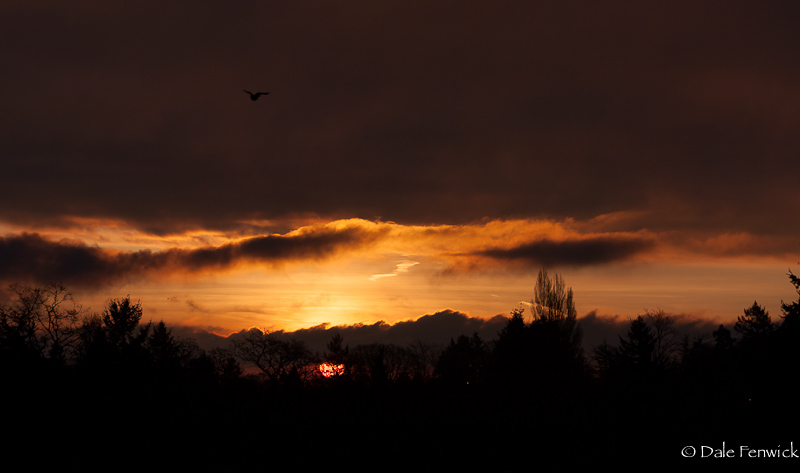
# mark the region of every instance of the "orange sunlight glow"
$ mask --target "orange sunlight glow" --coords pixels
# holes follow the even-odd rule
[[[328,378],[333,378],[331,377],[342,375],[344,372],[345,365],[341,364],[323,363],[319,365],[318,369],[322,376]]]
[[[269,233],[278,229],[254,228],[253,234],[199,229],[165,236],[150,234],[115,220],[74,218],[59,225],[37,227],[37,233],[56,242],[66,238],[101,250],[108,258],[144,250],[177,254],[203,248],[212,250],[257,236],[278,235],[289,238],[324,230],[357,229],[361,239],[324,257],[289,259],[279,264],[252,258],[232,259],[229,266],[186,267],[172,263],[153,270],[147,266],[98,290],[91,286],[76,296],[95,311],[106,304],[106,298],[128,293],[143,301],[149,318],[231,334],[251,325],[290,331],[313,327],[400,322],[448,308],[484,318],[508,312],[518,301],[529,299],[536,275],[527,265],[536,261],[493,258],[483,253],[485,249],[509,250],[540,241],[571,242],[595,238],[654,241],[654,247],[614,264],[551,268],[561,273],[575,290],[579,313],[597,310],[611,314],[630,315],[654,307],[677,313],[702,313],[728,321],[756,298],[762,303],[794,297],[790,285],[786,284],[784,262],[797,242],[742,233],[691,233],[611,230],[617,221],[635,220],[636,215],[614,214],[587,220],[492,220],[470,224],[418,226],[358,219],[297,221],[306,225],[282,234]],[[0,232],[23,232],[25,228],[0,222]],[[286,222],[252,221],[252,225],[279,226]]]

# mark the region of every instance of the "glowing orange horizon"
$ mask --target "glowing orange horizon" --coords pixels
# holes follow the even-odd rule
[[[409,225],[353,219],[310,222],[280,236],[290,238],[354,229],[370,236],[368,243],[325,253],[324,258],[289,259],[278,264],[242,259],[224,267],[184,268],[170,258],[161,266],[99,288],[69,288],[85,306],[99,312],[107,299],[129,295],[142,301],[146,318],[200,328],[215,333],[234,333],[251,326],[288,331],[328,324],[333,326],[384,321],[391,324],[449,308],[477,317],[487,318],[508,313],[522,301],[530,300],[537,267],[532,261],[494,258],[484,252],[488,249],[506,250],[539,240],[579,242],[591,238],[648,238],[657,242],[654,247],[627,259],[592,266],[547,268],[562,275],[574,291],[579,315],[594,311],[627,317],[655,307],[674,313],[701,314],[713,318],[734,319],[755,299],[776,313],[781,299],[790,300],[794,294],[785,277],[787,267],[796,260],[789,260],[781,253],[782,243],[745,234],[725,234],[694,236],[690,234],[607,231],[616,216],[588,220],[495,220],[467,225]],[[141,232],[113,220],[76,220],[73,238],[110,255],[138,250],[188,252],[198,248],[212,249],[248,240],[246,235],[194,230],[185,234],[163,237]],[[54,240],[69,234],[70,228],[41,228],[41,234]]]

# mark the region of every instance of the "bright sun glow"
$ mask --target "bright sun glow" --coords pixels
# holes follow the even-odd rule
[[[321,363],[318,368],[323,377],[329,378],[340,375],[344,373],[344,364]]]

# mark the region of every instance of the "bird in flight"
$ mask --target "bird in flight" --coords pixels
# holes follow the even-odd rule
[[[243,90],[250,95],[250,99],[253,101],[256,101],[262,95],[266,95],[270,93],[268,92],[261,92],[253,93],[246,90]]]

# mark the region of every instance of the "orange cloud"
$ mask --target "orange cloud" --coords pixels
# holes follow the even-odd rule
[[[608,231],[615,221],[630,221],[631,215],[618,215],[584,221],[564,220],[494,220],[466,225],[405,225],[389,222],[348,219],[306,225],[285,233],[233,238],[214,232],[197,232],[165,237],[142,234],[118,225],[102,231],[80,233],[86,240],[57,238],[59,231],[47,236],[36,233],[21,233],[0,238],[0,281],[55,281],[96,288],[115,281],[157,277],[173,274],[201,274],[229,271],[250,265],[274,266],[299,262],[325,262],[346,256],[367,261],[395,256],[400,263],[393,271],[377,272],[371,269],[372,280],[403,274],[418,263],[429,269],[432,262],[439,266],[439,275],[486,270],[568,266],[579,267],[610,264],[640,258],[672,260],[706,258],[725,258],[769,255],[784,256],[790,253],[792,242],[743,233],[695,236],[685,232]]]

